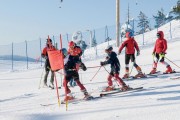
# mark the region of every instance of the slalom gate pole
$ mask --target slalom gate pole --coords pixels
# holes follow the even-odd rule
[[[58,105],[60,108],[60,99],[59,94],[57,81],[55,72],[53,72],[54,76],[55,83],[56,85],[56,89],[58,101]]]
[[[57,81],[55,71],[53,71],[55,83],[56,85],[56,91],[58,100],[58,104],[60,108],[60,99],[59,94]],[[50,39],[48,34],[48,41]],[[51,70],[51,68],[49,68],[47,69]]]
[[[100,66],[98,70],[95,74],[90,81],[92,81],[97,74],[100,70],[102,66]]]
[[[60,49],[62,49],[62,37],[60,33]],[[66,112],[68,109],[68,100],[66,100]],[[63,57],[62,58],[63,68],[63,72],[64,70],[64,61]],[[63,86],[66,87],[63,89],[67,90],[67,86]],[[63,55],[63,53],[61,51],[61,56],[64,56]],[[67,97],[67,94],[64,95]],[[64,73],[64,77],[65,79],[65,75]]]
[[[38,89],[42,88],[41,87],[42,76],[43,76],[45,69],[44,71],[45,66],[44,64],[43,68],[43,72],[42,70],[41,77],[39,83]]]
[[[164,57],[172,63],[179,68],[180,68],[179,66],[166,57]]]

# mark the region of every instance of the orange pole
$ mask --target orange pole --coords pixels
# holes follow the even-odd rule
[[[57,81],[55,71],[54,73],[54,77],[56,86],[56,89],[58,101],[59,108],[60,106],[60,99],[59,94]]]
[[[60,33],[60,48],[62,49],[62,37]],[[68,101],[66,101],[66,112],[68,108]],[[64,61],[63,57],[62,58],[63,68],[63,72],[64,70]],[[61,50],[61,55],[62,57],[63,55],[62,51]],[[65,75],[64,73],[64,77],[65,79]],[[67,93],[66,96],[67,98]],[[67,86],[63,86],[65,87]],[[68,88],[64,88],[66,89]]]

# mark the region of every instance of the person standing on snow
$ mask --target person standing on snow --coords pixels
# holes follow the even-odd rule
[[[123,81],[119,76],[120,67],[120,63],[117,57],[117,55],[113,50],[112,46],[108,46],[105,50],[105,52],[109,55],[106,57],[106,61],[102,62],[100,62],[100,65],[103,66],[107,64],[111,64],[111,70],[107,79],[108,81],[108,87],[106,87],[105,91],[110,91],[114,90],[113,85],[112,78],[114,77],[118,82],[121,87],[120,89],[123,91],[125,91],[129,89],[129,88]]]
[[[127,39],[123,42],[119,48],[119,50],[118,54],[119,56],[121,52],[124,47],[126,47],[125,54],[125,74],[123,78],[129,78],[129,65],[130,59],[132,63],[133,61],[133,65],[136,69],[138,73],[139,74],[135,75],[135,78],[141,77],[145,77],[145,76],[142,72],[141,68],[136,64],[135,57],[135,48],[137,52],[137,56],[141,55],[140,54],[140,50],[137,43],[134,38],[133,35],[133,33],[131,32],[126,32],[126,37]]]
[[[81,60],[82,52],[82,51],[80,47],[79,46],[75,46],[77,45],[72,41],[71,40],[68,44],[69,49],[68,50],[68,55],[69,53],[72,57],[72,58],[75,62],[77,66],[77,67],[81,67],[85,72],[87,70],[86,65],[85,67],[84,62],[83,64]]]
[[[164,73],[171,73],[173,72],[171,66],[166,62],[164,60],[167,48],[167,42],[164,38],[164,35],[163,31],[158,31],[157,33],[157,37],[158,39],[156,41],[153,52],[153,56],[154,60],[153,67],[150,73],[151,74],[155,74],[157,69],[157,64],[159,60],[160,62],[161,63],[166,66],[167,69],[166,70]]]
[[[50,63],[49,60],[48,53],[46,52],[56,50],[56,49],[52,44],[52,40],[51,39],[47,39],[46,42],[46,47],[44,47],[42,52],[41,55],[43,59],[44,57],[45,61],[45,70],[44,83],[44,87],[47,87],[47,80],[50,69],[51,71],[51,78],[50,82],[49,87],[54,88],[54,73],[51,69]]]
[[[81,83],[79,79],[79,75],[78,70],[80,68],[77,68],[76,61],[74,61],[74,57],[68,54],[67,50],[64,48],[60,51],[62,51],[64,58],[64,65],[65,77],[63,81],[63,85],[65,89],[65,93],[66,95],[64,99],[64,101],[73,100],[74,98],[71,93],[71,91],[67,85],[70,80],[73,79],[74,79],[76,83],[80,88],[81,91],[84,95],[85,96],[84,99],[87,99],[91,97],[88,93],[86,89],[82,83]]]

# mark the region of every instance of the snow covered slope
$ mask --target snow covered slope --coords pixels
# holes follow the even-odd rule
[[[52,90],[45,88],[38,89],[39,83],[43,72],[43,68],[38,68],[36,69],[15,71],[13,72],[0,72],[0,120],[180,120],[180,79],[174,80],[170,80],[171,77],[176,77],[180,76],[180,73],[165,75],[160,76],[156,78],[152,78],[132,80],[126,81],[125,82],[132,87],[136,87],[143,86],[144,90],[142,91],[116,94],[92,101],[80,102],[76,104],[68,104],[68,111],[65,110],[66,106],[62,105],[58,106],[56,94],[56,90]],[[98,96],[99,93],[98,90],[107,85],[106,79],[108,74],[102,67],[99,72],[91,82],[90,80],[95,74],[98,68],[89,68],[86,72],[80,71],[80,76],[81,80],[89,92],[91,92],[93,96]],[[166,57],[168,58],[176,64],[180,66],[180,57],[179,53],[180,49],[180,26],[179,21],[176,21],[171,24],[176,24],[177,27],[173,28],[175,36],[172,40],[168,39],[168,48]],[[147,73],[151,70],[152,64],[152,60],[153,40],[152,44],[141,48],[141,55],[137,58],[137,62],[142,68],[143,72]],[[102,55],[95,60],[90,60],[92,56],[88,58],[84,59],[84,61],[87,67],[95,66],[99,66],[99,62],[104,60],[103,56],[105,56],[104,52],[105,44],[101,44],[99,48],[103,50],[98,53]],[[121,69],[120,76],[124,75],[124,54],[122,53],[119,57],[121,64]],[[78,98],[83,97],[78,87],[73,88],[69,88],[75,93],[73,94]],[[63,100],[64,94],[64,90],[59,88],[60,100]],[[61,80],[61,74],[56,73],[58,80],[59,87],[62,85]],[[167,60],[167,62],[171,65],[173,69],[180,71],[180,69],[173,64]],[[164,65],[159,64],[158,69],[163,72],[165,69]],[[133,68],[132,75],[136,74],[136,70]],[[155,33],[146,34],[152,37]],[[108,64],[105,69],[110,70]],[[164,28],[160,28],[164,31],[167,30]],[[115,81],[114,86],[118,87]],[[113,49],[117,52],[117,47]],[[114,44],[112,40],[112,44]],[[46,105],[48,106],[41,106]]]

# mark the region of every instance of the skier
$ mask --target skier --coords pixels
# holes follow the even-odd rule
[[[64,56],[64,65],[65,77],[63,83],[64,89],[65,87],[65,91],[66,97],[65,95],[64,101],[73,100],[74,98],[71,93],[71,91],[67,85],[70,80],[73,79],[75,80],[77,85],[79,86],[81,91],[84,95],[84,99],[89,99],[91,97],[88,93],[86,89],[83,84],[82,85],[79,79],[79,75],[78,70],[80,68],[77,68],[76,63],[76,61],[74,61],[74,56],[69,55],[66,49],[64,48],[61,50]]]
[[[49,86],[50,87],[53,89],[54,89],[54,73],[51,69],[50,62],[49,63],[48,53],[46,52],[56,50],[56,49],[52,44],[52,40],[51,39],[47,39],[46,42],[46,46],[47,47],[43,48],[43,50],[41,54],[42,58],[46,59],[45,60],[45,70],[44,83],[44,87],[48,87],[47,84],[47,79],[50,69],[51,71],[51,78]]]
[[[84,63],[83,64],[81,60],[82,52],[82,51],[80,47],[79,46],[75,46],[77,45],[72,41],[70,41],[68,45],[69,46],[68,53],[69,54],[70,54],[72,58],[75,62],[77,66],[78,67],[82,67],[82,68],[85,72],[87,69]]]
[[[136,69],[138,73],[138,74],[134,76],[136,78],[141,77],[145,77],[145,76],[142,72],[141,68],[136,64],[135,57],[135,48],[137,52],[137,56],[141,55],[140,54],[140,51],[138,45],[133,36],[133,33],[131,32],[126,32],[126,38],[127,38],[122,44],[119,48],[118,56],[119,55],[120,55],[123,48],[126,47],[125,56],[125,74],[123,78],[123,79],[125,78],[129,78],[129,65],[130,59],[132,63],[133,61],[133,65]]]
[[[156,72],[157,68],[157,64],[159,60],[160,62],[161,63],[166,66],[167,70],[163,73],[171,73],[173,72],[171,66],[166,62],[164,60],[167,48],[167,42],[164,38],[164,34],[163,31],[158,31],[157,33],[157,37],[158,39],[156,41],[153,52],[152,54],[154,59],[153,68],[150,73],[151,74],[157,73]]]
[[[106,87],[105,91],[110,91],[114,90],[112,79],[114,77],[118,82],[121,87],[120,89],[123,91],[125,91],[129,89],[129,88],[123,81],[119,76],[120,67],[120,63],[117,57],[117,54],[113,51],[113,47],[111,46],[107,46],[107,49],[106,47],[105,52],[109,55],[105,58],[107,59],[103,62],[100,62],[100,65],[103,66],[107,64],[111,64],[111,70],[107,79],[108,81],[108,87]]]

